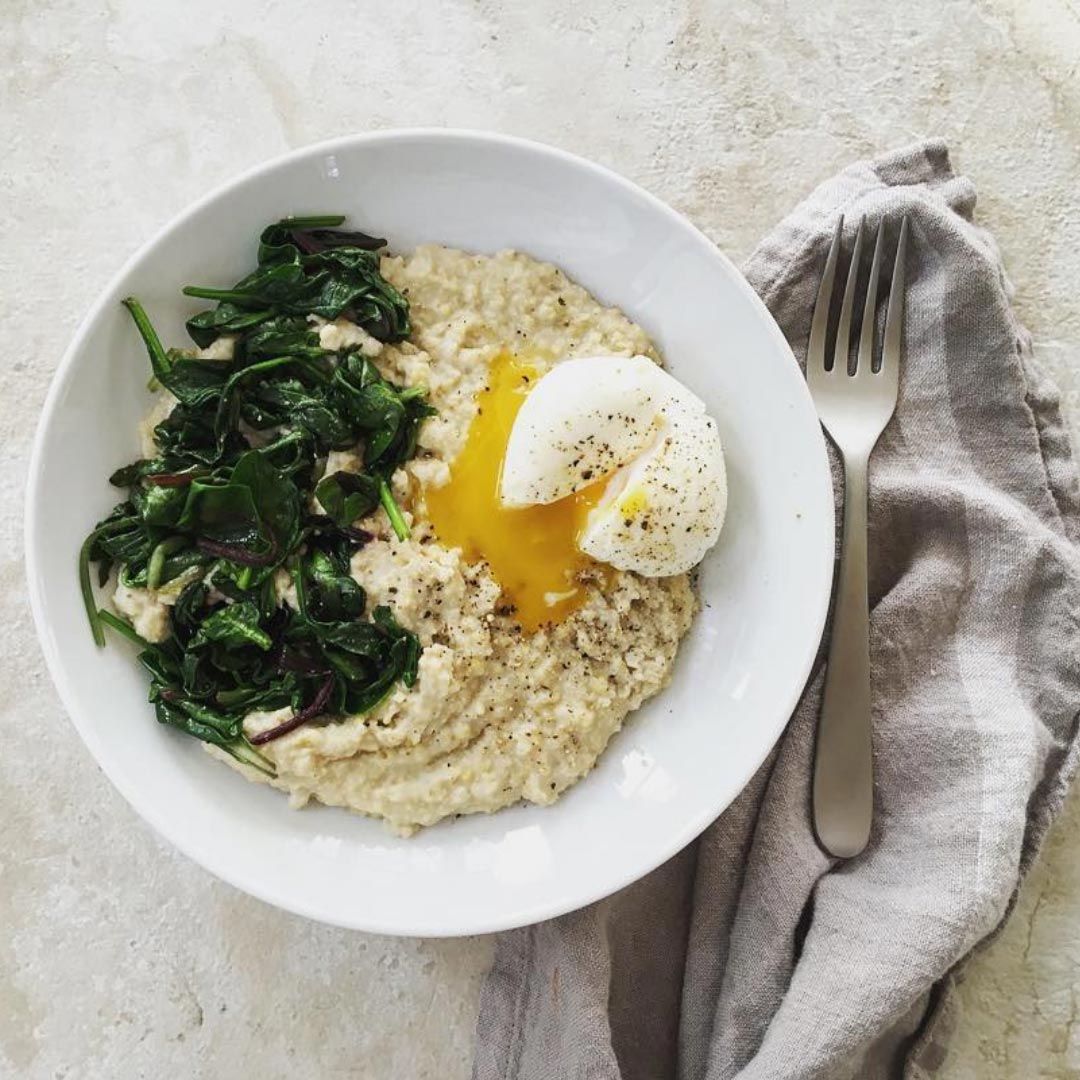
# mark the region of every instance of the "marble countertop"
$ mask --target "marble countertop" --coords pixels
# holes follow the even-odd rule
[[[294,146],[354,130],[420,124],[485,127],[548,141],[609,164],[685,212],[737,260],[814,183],[850,161],[927,134],[943,135],[979,189],[979,218],[995,233],[1016,286],[1016,308],[1061,387],[1074,433],[1080,435],[1080,16],[1075,0],[912,0],[902,5],[844,0],[823,4],[689,0],[535,0],[531,3],[313,0],[308,5],[262,2],[12,1],[0,6],[0,125],[5,151],[0,173],[5,208],[0,315],[9,347],[0,374],[0,617],[6,647],[0,655],[0,821],[0,1076],[54,1078],[218,1077],[233,1076],[459,1080],[468,1074],[475,996],[492,947],[488,939],[435,942],[395,940],[336,930],[278,912],[218,882],[157,839],[113,792],[68,724],[40,660],[26,604],[21,559],[21,496],[31,434],[53,368],[84,310],[127,255],[185,205],[233,174]],[[942,1076],[950,1080],[1080,1076],[1080,859],[1080,796],[1073,795],[1004,932],[968,965],[960,990],[961,1026]]]

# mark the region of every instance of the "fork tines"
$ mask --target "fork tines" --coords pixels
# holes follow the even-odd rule
[[[908,219],[906,214],[901,221],[888,300],[880,365],[875,369],[873,361],[873,344],[880,275],[885,246],[886,222],[882,217],[878,226],[868,281],[861,308],[861,328],[857,355],[852,363],[850,359],[850,339],[860,267],[866,231],[865,217],[860,221],[855,237],[837,327],[835,342],[831,357],[827,355],[826,343],[833,292],[843,237],[844,217],[839,218],[819,288],[813,316],[807,359],[808,373],[834,372],[853,376],[886,373],[895,377],[899,356],[904,300],[904,272],[908,234]]]

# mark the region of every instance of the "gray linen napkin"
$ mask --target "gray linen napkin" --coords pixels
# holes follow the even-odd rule
[[[876,819],[869,850],[855,860],[837,864],[815,845],[809,817],[809,780],[821,682],[819,668],[777,749],[729,810],[693,845],[642,881],[601,903],[551,922],[503,935],[481,998],[475,1080],[656,1080],[928,1077],[940,1067],[951,1022],[950,991],[958,963],[1005,918],[1077,765],[1077,713],[1080,708],[1080,495],[1054,389],[1032,362],[1027,336],[1015,320],[1000,260],[990,236],[972,223],[974,187],[952,172],[945,146],[934,140],[849,168],[820,187],[762,242],[744,269],[797,351],[804,354],[814,293],[836,217],[912,217],[905,363],[899,409],[872,461],[870,527]]]

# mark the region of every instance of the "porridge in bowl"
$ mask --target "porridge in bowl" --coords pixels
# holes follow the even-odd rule
[[[249,778],[280,787],[298,807],[311,799],[380,817],[404,834],[452,815],[495,810],[520,801],[547,804],[587,774],[628,716],[666,684],[696,606],[689,573],[719,533],[727,497],[719,439],[699,400],[664,372],[646,334],[619,311],[602,305],[556,268],[514,251],[487,256],[427,245],[407,255],[378,254],[382,243],[328,219],[287,219],[262,233],[258,269],[231,289],[188,289],[218,305],[188,322],[196,349],[164,352],[138,303],[130,302],[163,394],[143,429],[143,457],[112,477],[129,495],[84,544],[84,588],[96,633],[105,624],[139,644],[158,720],[193,735]],[[88,574],[95,562],[112,606],[98,613]]]

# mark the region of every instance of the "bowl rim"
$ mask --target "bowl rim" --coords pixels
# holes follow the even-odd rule
[[[102,772],[140,818],[193,862],[228,884],[274,907],[340,928],[397,936],[454,937],[495,932],[529,925],[579,909],[615,893],[652,872],[703,833],[738,797],[776,746],[804,692],[818,654],[831,600],[835,538],[832,482],[824,433],[818,425],[814,440],[816,492],[808,492],[808,501],[828,502],[821,533],[815,540],[824,583],[797,676],[760,754],[748,762],[730,801],[688,819],[652,859],[584,894],[565,895],[534,908],[518,909],[501,918],[461,927],[391,925],[364,917],[340,918],[297,901],[282,891],[232,871],[227,858],[212,860],[185,839],[177,839],[167,825],[170,816],[109,770],[106,749],[81,711],[63,661],[51,641],[45,613],[45,591],[37,561],[39,485],[45,441],[62,392],[86,338],[130,270],[169,236],[184,229],[204,208],[234,191],[295,161],[358,146],[419,141],[500,146],[546,156],[591,173],[649,205],[724,264],[735,287],[757,309],[775,344],[790,360],[800,387],[794,389],[812,415],[817,415],[793,351],[768,308],[731,259],[689,219],[643,187],[609,167],[544,142],[483,129],[418,126],[359,132],[307,144],[263,161],[209,190],[164,224],[123,261],[86,312],[51,377],[30,448],[24,504],[24,558],[29,601],[37,639],[65,712]]]

